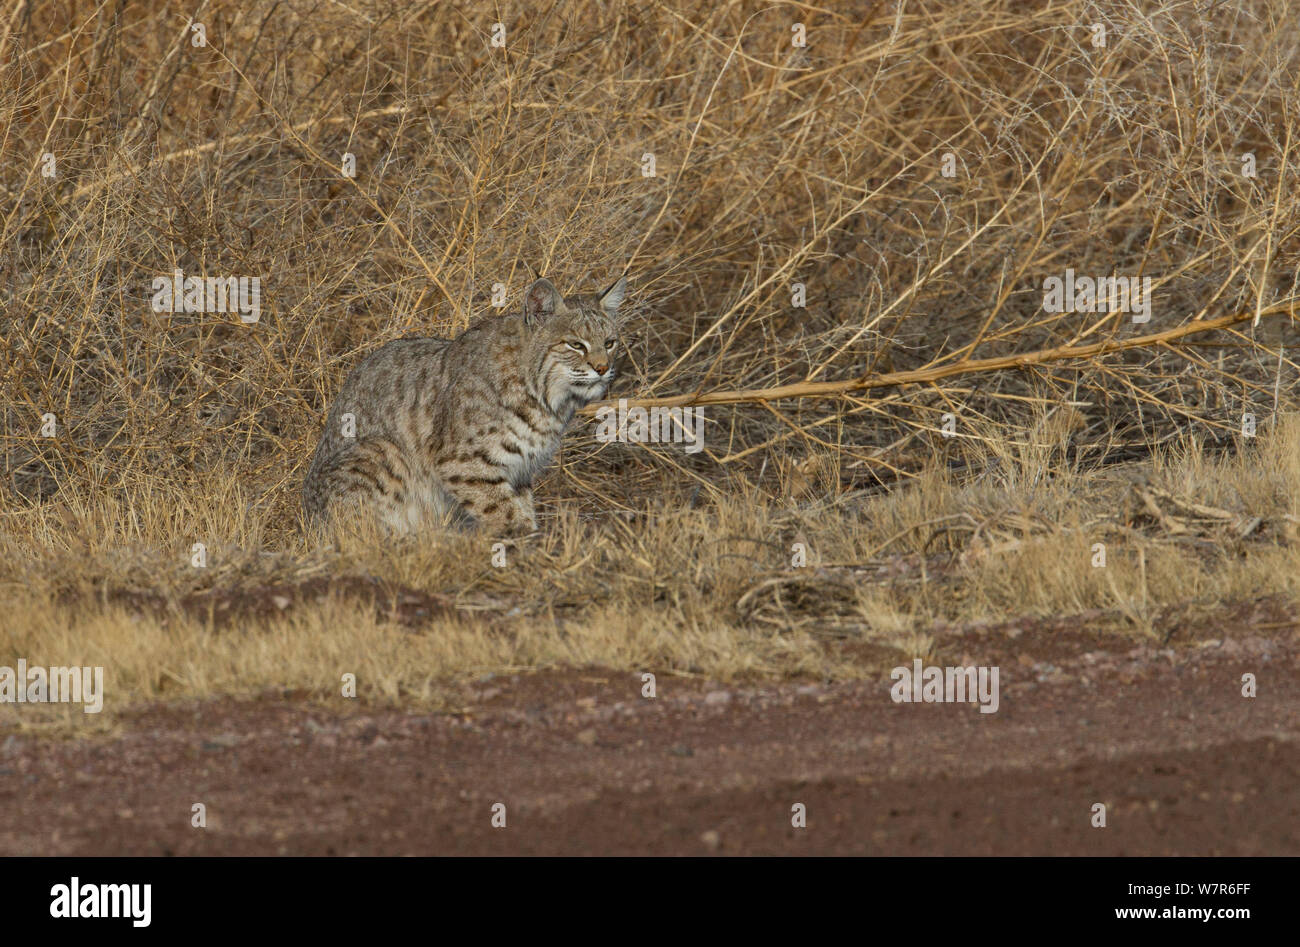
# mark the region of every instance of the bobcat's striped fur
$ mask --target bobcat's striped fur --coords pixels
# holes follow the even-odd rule
[[[551,461],[565,428],[577,408],[604,396],[613,380],[618,342],[617,311],[625,292],[625,278],[602,293],[563,298],[547,279],[538,279],[526,292],[522,313],[482,319],[454,339],[410,338],[389,342],[362,361],[347,378],[328,415],[324,431],[303,484],[303,507],[310,519],[322,519],[342,505],[356,505],[395,532],[404,533],[443,517],[497,534],[536,530],[531,491],[534,476]],[[345,437],[345,414],[355,418],[355,437]]]

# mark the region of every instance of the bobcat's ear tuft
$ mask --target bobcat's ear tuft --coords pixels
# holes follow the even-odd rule
[[[599,300],[601,307],[611,313],[617,310],[625,297],[627,281],[624,275],[619,280],[600,295]]]
[[[551,282],[544,278],[538,278],[525,293],[523,307],[523,315],[525,324],[531,327],[539,325],[555,312],[559,304],[559,293]]]

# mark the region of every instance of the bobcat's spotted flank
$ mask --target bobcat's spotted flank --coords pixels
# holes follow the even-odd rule
[[[578,408],[605,395],[613,379],[619,339],[617,313],[627,285],[622,277],[604,293],[562,297],[548,279],[537,279],[526,292],[521,313],[481,319],[456,338],[406,338],[387,343],[362,361],[347,378],[332,407],[303,485],[303,508],[310,520],[326,519],[339,507],[352,506],[371,514],[390,529],[401,534],[445,517],[498,534],[536,529],[530,485],[552,458],[566,426]]]

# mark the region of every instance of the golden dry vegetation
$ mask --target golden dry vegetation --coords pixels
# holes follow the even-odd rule
[[[834,4],[546,3],[490,10],[470,3],[19,3],[0,10],[0,308],[0,661],[105,666],[111,712],[150,698],[285,690],[327,700],[344,672],[357,673],[365,699],[438,706],[446,681],[507,669],[589,664],[713,676],[874,674],[906,655],[942,655],[950,628],[1029,615],[1172,644],[1192,644],[1236,605],[1266,598],[1285,615],[1296,610],[1300,434],[1295,411],[1300,24],[1286,0],[1233,3],[922,2]],[[631,273],[629,343],[615,397],[706,396],[706,449],[597,443],[591,418],[576,424],[539,491],[540,536],[508,548],[498,569],[487,537],[430,535],[400,544],[361,534],[303,535],[295,495],[330,398],[361,355],[402,334],[452,332],[491,310],[494,283],[516,303],[533,267],[576,291]],[[1135,325],[1128,313],[1044,312],[1043,278],[1078,273],[1152,277],[1151,321]],[[153,312],[151,281],[179,269],[188,275],[260,277],[261,319],[246,325],[233,313]],[[86,726],[78,711],[26,709],[22,726]],[[791,45],[793,23],[806,25],[807,46]]]

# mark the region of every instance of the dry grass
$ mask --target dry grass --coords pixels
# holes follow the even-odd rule
[[[771,675],[839,678],[879,672],[913,656],[944,657],[945,637],[955,629],[1017,617],[1082,618],[1088,627],[1140,641],[1187,644],[1224,629],[1196,626],[1195,618],[1267,594],[1294,615],[1300,595],[1300,415],[1241,454],[1211,456],[1190,442],[1146,464],[1068,473],[1050,443],[1025,441],[1020,452],[964,487],[936,469],[896,494],[778,502],[756,493],[690,510],[685,495],[667,501],[682,510],[596,522],[565,509],[537,541],[506,548],[503,568],[483,537],[434,535],[396,545],[341,531],[329,545],[307,536],[272,551],[251,541],[211,547],[206,569],[190,566],[190,551],[174,541],[178,519],[209,524],[220,535],[255,539],[261,530],[257,512],[220,498],[144,498],[130,506],[41,507],[28,513],[19,536],[4,535],[0,580],[9,613],[0,653],[37,664],[103,665],[110,683],[110,712],[148,699],[289,691],[338,706],[342,674],[356,674],[366,703],[454,706],[446,684],[493,672],[561,666],[601,666],[732,679]],[[3,713],[22,726],[104,726],[57,707],[44,714],[9,707]],[[413,616],[396,604],[414,589],[445,596],[447,608]],[[321,575],[334,584],[317,598],[294,595]],[[383,576],[373,592],[347,585],[348,576]],[[1107,546],[1106,568],[1093,567],[1097,542]],[[807,566],[793,566],[797,543],[807,549]],[[1142,495],[1157,498],[1158,516],[1143,505]]]
[[[1300,124],[1300,13],[1290,4],[926,2],[752,6],[675,2],[505,8],[506,49],[488,43],[495,14],[466,3],[208,2],[198,6],[21,2],[0,13],[0,310],[0,587],[6,612],[0,656],[108,666],[115,706],[160,695],[299,689],[325,696],[352,670],[373,698],[439,702],[441,681],[500,668],[593,663],[714,675],[863,673],[900,654],[935,647],[945,623],[1085,613],[1125,634],[1165,636],[1168,612],[1268,593],[1293,598],[1300,439],[1282,420],[1295,405],[1300,205],[1292,198]],[[835,383],[834,397],[711,405],[705,452],[596,443],[590,421],[578,426],[539,492],[544,534],[494,569],[484,540],[441,536],[398,548],[343,535],[330,544],[298,532],[296,491],[331,395],[360,355],[401,334],[451,332],[489,309],[493,283],[518,298],[531,266],[576,290],[631,272],[631,342],[615,396],[662,397]],[[413,631],[351,595],[223,624],[216,605],[338,576],[381,576],[391,593],[444,596],[457,607]],[[179,267],[188,275],[261,277],[262,317],[152,312],[150,281]],[[1152,322],[1117,313],[1044,313],[1043,278],[1084,274],[1153,277]],[[1014,357],[1064,346],[1101,346],[1092,357],[1019,364]],[[1192,320],[1261,315],[1207,334],[1177,335]],[[910,371],[924,382],[863,391],[874,380]],[[1172,331],[1171,341],[1116,351],[1127,339]],[[1085,568],[1094,542],[1107,542],[1109,568]],[[792,543],[812,550],[812,568],[789,569]],[[206,27],[207,46],[188,43],[190,14]],[[808,47],[790,46],[793,21],[808,25]],[[1256,417],[1260,439],[1240,438],[1243,413]],[[1095,22],[1109,23],[1106,49],[1091,45]],[[356,179],[338,173],[344,152],[356,154]],[[189,565],[197,541],[208,546],[207,568]],[[794,282],[806,286],[807,308],[790,305]],[[44,414],[57,416],[57,436],[40,435]],[[952,365],[1001,358],[965,375]],[[1110,464],[1146,456],[1142,473]]]

